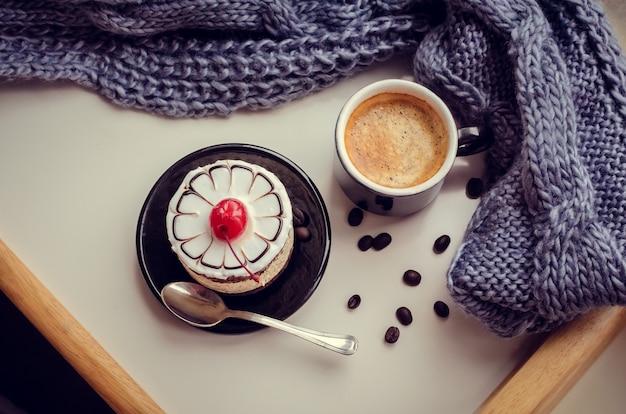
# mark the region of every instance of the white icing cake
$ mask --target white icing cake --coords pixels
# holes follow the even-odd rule
[[[293,224],[291,203],[284,186],[274,174],[262,167],[239,160],[221,160],[193,170],[188,173],[170,201],[166,217],[167,235],[173,250],[190,274],[199,282],[206,285],[205,280],[221,282],[225,285],[252,279],[248,270],[254,274],[262,274],[288,244],[290,256],[293,243]],[[231,240],[232,252],[226,240],[215,235],[210,224],[212,208],[224,199],[235,199],[243,204],[247,217],[247,223],[242,234]],[[254,282],[259,287],[268,282],[267,278]],[[217,288],[213,283],[210,288]]]

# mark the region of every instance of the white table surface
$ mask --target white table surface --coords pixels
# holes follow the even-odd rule
[[[334,120],[342,104],[357,89],[377,79],[409,76],[410,62],[400,59],[378,66],[315,95],[274,110],[252,113],[238,113],[227,119],[172,120],[114,106],[101,97],[70,84],[22,83],[0,87],[0,195],[0,237],[154,400],[168,413],[248,412],[302,413],[330,412],[471,413],[526,354],[534,338],[500,339],[453,306],[445,286],[445,272],[477,201],[465,198],[465,182],[483,171],[480,155],[458,160],[439,197],[428,209],[405,219],[385,218],[367,214],[362,225],[352,229],[345,220],[351,205],[332,178]],[[252,143],[274,149],[298,164],[314,180],[329,209],[332,231],[332,250],[326,272],[315,294],[288,320],[295,324],[327,331],[351,333],[359,338],[360,346],[355,356],[342,356],[272,329],[234,336],[207,333],[189,326],[171,316],[149,291],[136,261],[135,232],[139,210],[152,185],[171,164],[196,149],[227,142]],[[554,411],[560,413],[623,412],[626,405],[626,333],[622,333]],[[362,252],[355,247],[359,236],[387,231],[395,238],[386,250]],[[432,241],[445,232],[453,238],[450,248],[441,256],[431,253]],[[604,1],[614,22],[626,22],[625,8],[619,0]],[[402,273],[412,267],[424,275],[421,285],[411,288],[401,282]],[[399,305],[411,308],[415,320],[408,328],[398,324],[394,314]],[[441,299],[452,305],[450,318],[443,320],[433,315],[432,304]],[[382,338],[389,325],[400,326],[401,336],[397,344],[387,345]],[[350,312],[345,305],[349,297],[357,292],[364,300],[359,308]],[[616,25],[622,44],[626,44],[625,28]]]

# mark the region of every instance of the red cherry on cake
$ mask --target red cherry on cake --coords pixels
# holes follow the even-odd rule
[[[247,214],[244,205],[239,200],[232,198],[226,198],[216,204],[210,214],[209,221],[213,234],[219,239],[226,242],[232,253],[241,266],[246,270],[252,279],[258,282],[260,280],[259,277],[248,269],[238,255],[234,251],[231,241],[240,236],[245,230],[247,223]]]
[[[225,241],[234,240],[242,234],[246,228],[248,217],[243,203],[236,199],[232,198],[226,198],[217,203],[211,211],[209,220],[213,234],[219,239]]]

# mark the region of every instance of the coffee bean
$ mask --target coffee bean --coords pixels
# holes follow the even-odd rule
[[[449,316],[449,308],[447,304],[442,301],[436,301],[434,304],[434,310],[435,312],[439,317],[446,318]]]
[[[414,270],[410,269],[406,271],[405,271],[403,275],[403,279],[404,283],[410,286],[416,286],[420,284],[421,280],[422,277],[420,273]]]
[[[293,223],[295,227],[303,227],[308,225],[310,220],[310,219],[307,213],[300,209],[296,207],[295,206],[292,210],[293,218]]]
[[[351,296],[348,301],[348,305],[347,305],[349,309],[353,309],[357,308],[360,304],[361,303],[361,299],[360,295],[356,294],[355,294]]]
[[[374,240],[370,235],[366,235],[362,237],[361,237],[358,242],[358,247],[361,251],[365,251],[369,249],[372,245]]]
[[[350,226],[356,226],[360,225],[363,219],[363,212],[364,211],[359,208],[353,208],[349,213],[348,218],[348,222]]]
[[[399,307],[396,311],[396,316],[399,322],[403,325],[409,325],[412,323],[413,319],[411,311],[408,308],[404,307]]]
[[[298,240],[303,241],[309,241],[311,238],[311,233],[307,227],[296,227],[295,230],[295,235]]]
[[[466,196],[471,199],[475,199],[481,196],[483,191],[483,181],[479,178],[473,177],[467,182],[466,189]]]
[[[385,334],[385,341],[388,343],[393,343],[397,342],[398,339],[400,334],[399,328],[394,326],[390,326],[387,330]]]
[[[381,250],[388,246],[391,243],[392,239],[391,235],[385,232],[381,233],[375,237],[372,243],[372,247],[376,250]]]
[[[451,241],[449,236],[447,235],[443,235],[441,236],[435,240],[433,247],[434,252],[438,254],[443,253],[448,247]]]

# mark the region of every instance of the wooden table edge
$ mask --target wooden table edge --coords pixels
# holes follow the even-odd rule
[[[51,293],[0,238],[0,289],[51,344],[85,380],[104,400],[115,412],[132,413],[163,413],[163,411],[153,400],[104,349]]]
[[[499,385],[476,411],[481,414],[495,414],[528,413],[539,414],[551,412],[568,392],[609,345],[626,324],[626,307],[608,307],[593,310],[581,315],[570,322],[551,332],[532,354]]]

